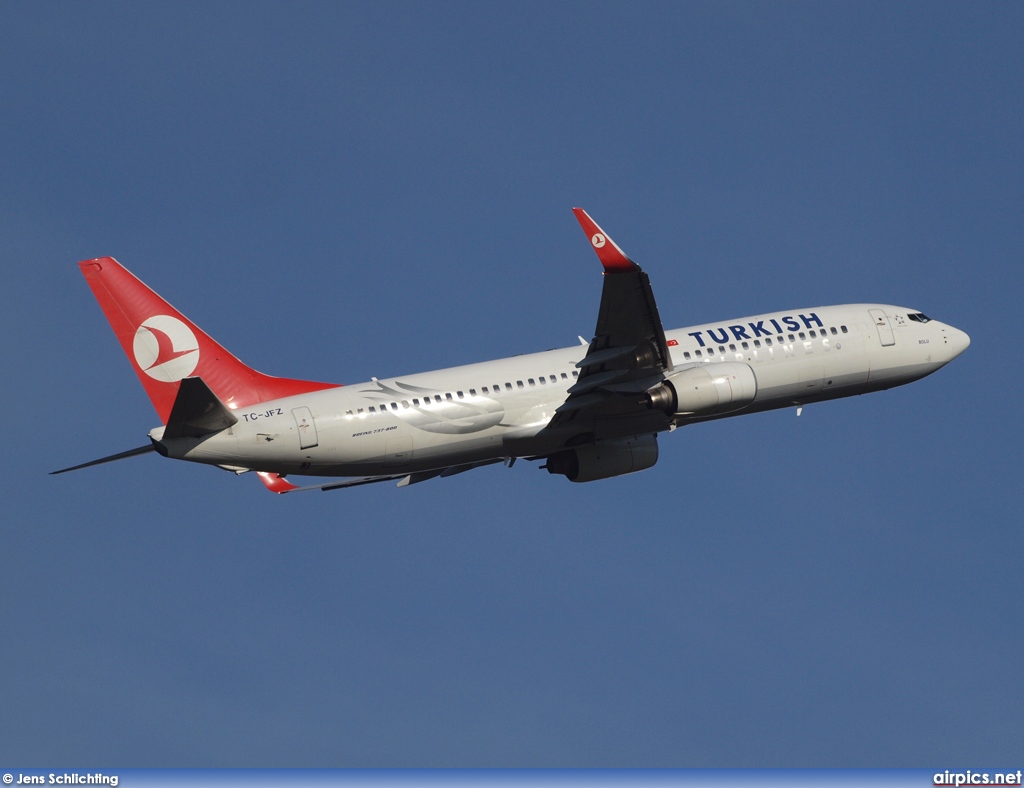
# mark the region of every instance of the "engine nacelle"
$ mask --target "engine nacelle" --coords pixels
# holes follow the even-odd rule
[[[565,475],[572,482],[587,482],[640,471],[652,467],[658,460],[658,447],[655,435],[645,435],[622,440],[605,441],[562,451],[548,457],[545,467],[549,473]]]
[[[651,407],[676,416],[709,416],[742,409],[754,400],[757,390],[757,384],[752,368],[747,364],[740,362],[721,362],[691,367],[668,375],[665,381],[647,392]]]

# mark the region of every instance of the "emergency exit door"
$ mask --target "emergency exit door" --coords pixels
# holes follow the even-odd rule
[[[316,428],[312,413],[308,407],[299,407],[293,409],[293,416],[296,422],[301,449],[312,448],[318,446],[318,440]]]
[[[894,332],[884,311],[880,309],[869,309],[869,313],[872,317],[882,346],[891,346],[895,344]]]

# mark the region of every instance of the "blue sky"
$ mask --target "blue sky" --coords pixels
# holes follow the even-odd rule
[[[1018,332],[1024,223],[1024,11],[1018,3],[397,3],[37,4],[0,4],[0,215],[4,277],[1,395],[10,425],[3,455],[0,620],[4,633],[0,762],[25,765],[214,766],[1020,766],[1024,593]],[[650,275],[668,328],[776,310],[864,300],[903,304],[967,330],[974,343],[965,355],[929,379],[891,392],[685,429],[663,439],[659,465],[639,475],[576,486],[521,462],[398,490],[389,485],[274,498],[253,478],[149,456],[53,478],[47,471],[139,445],[157,420],[74,262],[112,254],[247,363],[266,373],[349,383],[572,344],[594,330],[601,270],[569,209],[582,204]]]

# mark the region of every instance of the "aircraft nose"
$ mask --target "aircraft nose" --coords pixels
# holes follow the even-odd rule
[[[957,357],[967,349],[971,341],[969,335],[965,332],[959,329],[953,327],[949,327],[946,332],[951,353],[951,358]]]

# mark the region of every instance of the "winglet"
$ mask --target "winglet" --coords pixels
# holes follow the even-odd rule
[[[590,241],[606,272],[634,271],[639,270],[639,266],[629,258],[622,250],[593,220],[582,208],[576,207],[573,212]]]
[[[284,478],[275,473],[269,472],[256,472],[259,478],[269,491],[280,494],[290,492],[299,488],[284,479]]]

